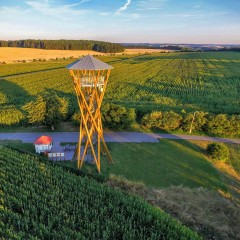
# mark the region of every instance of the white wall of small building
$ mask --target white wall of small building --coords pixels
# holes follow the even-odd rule
[[[40,153],[39,154],[43,152],[47,152],[45,151],[50,152],[52,148],[52,144],[48,144],[50,145],[35,145],[35,147],[36,153]]]

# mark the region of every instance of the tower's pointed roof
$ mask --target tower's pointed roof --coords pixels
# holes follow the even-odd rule
[[[99,70],[112,69],[113,67],[97,59],[90,55],[87,55],[68,65],[66,68],[74,70]]]

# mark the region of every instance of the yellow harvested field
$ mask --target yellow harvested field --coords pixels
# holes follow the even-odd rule
[[[28,61],[32,61],[34,59],[46,59],[46,60],[65,57],[66,58],[73,56],[75,58],[82,57],[80,56],[89,54],[94,55],[105,55],[104,53],[100,53],[95,51],[87,50],[47,50],[43,49],[23,48],[4,47],[0,47],[0,63],[4,62],[9,63],[13,63],[18,62],[24,60],[28,62]]]
[[[29,62],[33,61],[33,59],[39,60],[40,59],[45,59],[47,60],[59,58],[63,58],[63,57],[67,58],[71,57],[78,58],[88,54],[93,55],[110,55],[108,52],[107,54],[89,50],[48,50],[42,49],[26,48],[4,47],[0,47],[0,64],[4,62],[7,63],[16,63],[24,61]],[[172,50],[152,49],[126,49],[124,53],[127,54],[139,54],[150,53],[165,52],[169,52]],[[117,55],[121,55],[123,53],[116,53]]]

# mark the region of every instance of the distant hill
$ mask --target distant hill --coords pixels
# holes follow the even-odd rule
[[[131,48],[154,49],[164,49],[180,51],[240,51],[240,44],[179,44],[159,43],[120,43],[126,48]]]
[[[0,47],[10,47],[29,48],[46,49],[67,50],[91,50],[99,52],[110,53],[122,52],[125,50],[123,46],[119,44],[107,42],[100,41],[84,40],[40,40],[29,39],[25,40],[13,40],[15,41],[10,40],[8,41],[0,40]]]

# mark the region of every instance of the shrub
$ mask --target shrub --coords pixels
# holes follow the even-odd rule
[[[144,115],[141,121],[142,124],[148,128],[152,128],[153,127],[157,128],[159,126],[159,122],[162,117],[162,112],[152,112],[152,113]]]
[[[103,105],[101,110],[102,114],[102,118],[104,126],[105,126],[112,129],[124,129],[130,127],[130,126],[136,119],[135,109],[127,109],[124,107],[118,105],[112,104],[106,104],[104,105]],[[76,125],[79,125],[80,121],[80,112],[76,111],[71,118],[72,122]]]
[[[196,130],[200,131],[203,130],[204,127],[207,121],[207,119],[208,113],[196,111],[195,114],[194,121],[193,119],[194,113],[192,113],[184,114],[183,121],[182,119],[182,124],[181,128],[185,131],[189,131],[192,123],[192,130]]]
[[[80,112],[78,111],[76,112],[72,115],[71,120],[74,124],[75,125],[79,125],[80,123]]]
[[[178,129],[181,123],[182,117],[182,116],[174,112],[170,111],[171,112],[153,112],[150,114],[145,115],[142,119],[142,124],[149,128],[157,128],[167,130],[173,130]]]
[[[210,116],[206,124],[205,125],[204,129],[208,134],[217,136],[226,135],[231,135],[232,130],[232,126],[230,121],[229,120],[227,115],[225,114],[216,114],[218,115],[214,115]]]
[[[173,130],[178,129],[181,123],[182,117],[182,116],[177,113],[176,113],[172,111],[168,112],[164,112],[162,118],[161,124],[161,128],[167,130]]]
[[[229,156],[229,150],[227,146],[222,143],[211,143],[213,144],[209,144],[207,148],[207,153],[212,157],[210,158],[217,159],[223,161],[224,161],[228,160]]]
[[[124,129],[130,127],[130,126],[136,119],[135,109],[127,109],[124,107],[118,105],[112,104],[106,104],[102,106],[102,117],[104,125],[110,128],[115,129]]]

